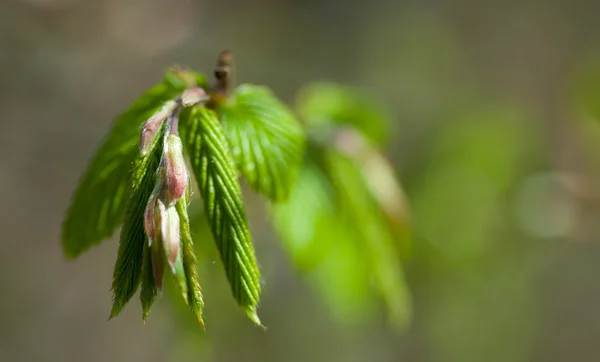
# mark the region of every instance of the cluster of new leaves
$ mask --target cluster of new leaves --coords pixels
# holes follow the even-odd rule
[[[163,81],[146,92],[125,112],[119,116],[85,173],[75,194],[63,225],[63,247],[67,257],[75,257],[110,236],[122,225],[112,287],[114,300],[111,317],[117,316],[139,288],[144,321],[162,287],[164,273],[171,273],[183,298],[198,321],[203,325],[203,303],[188,213],[193,178],[197,183],[204,205],[203,215],[215,241],[235,300],[256,324],[261,325],[256,311],[260,295],[260,276],[255,257],[238,177],[243,176],[252,188],[275,202],[272,209],[274,223],[289,254],[298,267],[313,275],[319,290],[344,320],[355,320],[373,303],[373,296],[380,296],[388,307],[392,322],[403,326],[410,316],[410,302],[399,260],[407,252],[408,215],[403,193],[389,164],[378,149],[386,139],[386,116],[371,98],[354,90],[330,84],[314,84],[300,93],[297,106],[306,126],[302,128],[290,110],[265,87],[250,85],[233,86],[233,59],[230,52],[222,52],[218,60],[214,83],[209,86],[203,76],[190,70],[174,69],[168,71]]]
[[[292,114],[267,88],[251,85],[232,86],[233,59],[230,52],[223,52],[219,58],[215,83],[209,86],[202,75],[189,70],[175,69],[168,71],[163,81],[145,93],[125,112],[118,118],[88,167],[73,198],[63,226],[62,240],[65,254],[74,258],[90,247],[108,238],[122,225],[112,287],[114,300],[111,317],[117,316],[141,285],[140,295],[144,321],[162,285],[163,273],[167,270],[173,275],[185,301],[201,324],[203,304],[187,210],[190,201],[191,175],[195,177],[205,208],[205,213],[224,266],[233,295],[239,305],[256,324],[261,324],[256,312],[260,293],[260,276],[255,257],[238,178],[238,169],[255,190],[278,202],[287,199],[301,163],[304,150],[304,133]],[[189,159],[190,171],[185,160],[185,155]]]
[[[377,147],[385,141],[387,119],[375,102],[366,95],[352,89],[328,83],[319,83],[306,87],[298,96],[297,109],[306,125],[308,139],[305,160],[287,203],[275,205],[272,209],[275,225],[288,252],[298,267],[313,277],[318,290],[331,305],[333,311],[343,320],[357,321],[368,310],[377,295],[386,303],[391,322],[400,327],[405,326],[410,316],[410,299],[399,260],[408,252],[408,211],[403,192],[391,167]]]

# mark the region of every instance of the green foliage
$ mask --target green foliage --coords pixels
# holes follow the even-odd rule
[[[149,199],[155,186],[155,176],[163,151],[163,139],[164,127],[155,138],[149,153],[144,155],[139,154],[135,163],[131,181],[132,193],[128,202],[120,237],[118,255],[114,270],[112,287],[113,293],[113,307],[111,313],[111,318],[117,316],[136,291],[140,283],[142,275],[142,265],[144,250],[144,245],[148,244],[147,238],[144,227],[144,212]],[[151,304],[152,284],[145,280],[147,287],[143,297],[145,308],[149,308]],[[144,316],[148,311],[144,309]]]
[[[274,226],[281,237],[287,252],[293,260],[297,267],[304,271],[310,271],[330,256],[333,251],[330,243],[319,242],[335,235],[335,232],[328,231],[337,229],[335,213],[335,206],[331,197],[333,191],[327,177],[313,161],[307,159],[293,187],[288,202],[279,204],[271,208]]]
[[[402,270],[395,252],[395,241],[392,232],[374,198],[370,191],[360,167],[352,160],[337,152],[332,152],[327,155],[330,175],[334,186],[339,193],[338,197],[339,207],[343,217],[348,219],[347,226],[353,226],[364,242],[361,246],[362,255],[368,265],[374,279],[377,289],[386,303],[390,314],[390,320],[399,327],[403,327],[408,323],[410,316],[410,298]]]
[[[304,146],[304,132],[287,106],[277,99],[268,88],[246,84],[238,87],[228,101],[217,108],[217,112],[225,130],[232,149],[233,156],[242,173],[253,189],[268,196],[275,201],[281,201],[287,199],[293,182],[302,161]]]
[[[233,295],[237,303],[256,324],[262,326],[257,314],[261,289],[260,278],[238,178],[238,169],[253,189],[277,204],[272,208],[276,229],[282,235],[286,249],[298,266],[314,277],[319,290],[341,317],[356,320],[373,306],[376,294],[386,302],[393,322],[403,326],[408,319],[411,306],[395,248],[399,240],[398,225],[404,226],[405,216],[401,190],[389,165],[372,143],[381,143],[385,138],[385,116],[366,95],[329,84],[318,84],[306,89],[300,98],[300,112],[307,120],[310,147],[306,147],[305,131],[288,108],[266,87],[247,85],[232,88],[233,59],[230,52],[222,52],[218,62],[217,81],[210,89],[201,75],[188,70],[172,69],[165,76],[165,80],[147,92],[120,116],[91,163],[74,197],[63,227],[63,245],[66,255],[73,257],[110,236],[123,221],[112,283],[113,299],[112,318],[119,314],[141,284],[140,298],[144,323],[161,288],[165,269],[172,273],[183,298],[197,321],[203,326],[203,303],[188,209],[191,188],[184,152],[188,157],[204,203],[203,215],[215,241]]]
[[[409,321],[411,310],[410,296],[404,278],[399,256],[406,253],[408,242],[408,212],[403,192],[390,165],[372,143],[383,141],[386,131],[384,114],[366,95],[355,92],[348,88],[327,84],[316,84],[305,88],[298,102],[301,112],[307,119],[308,145],[304,164],[288,202],[276,205],[271,209],[275,227],[282,240],[285,249],[298,268],[307,272],[320,294],[329,302],[335,315],[346,321],[358,321],[372,311],[376,297],[385,300],[391,323],[399,327],[405,327]]]
[[[250,234],[245,213],[241,191],[237,177],[235,165],[227,145],[227,140],[214,112],[205,108],[197,107],[190,112],[188,117],[181,117],[182,126],[186,128],[184,143],[187,147],[195,177],[198,182],[208,219],[234,296],[237,302],[254,322],[260,325],[256,310],[259,301],[260,287],[260,275],[256,263]]]
[[[177,211],[180,217],[182,244],[180,250],[182,262],[183,272],[185,276],[185,288],[181,288],[185,294],[184,298],[190,310],[200,324],[204,327],[202,312],[204,305],[197,270],[197,263],[194,251],[186,202],[186,198],[181,198],[176,204]]]
[[[132,164],[136,158],[141,125],[167,101],[171,99],[188,86],[184,79],[195,82],[204,81],[201,75],[187,71],[170,70],[164,80],[146,92],[123,113],[117,119],[87,168],[73,197],[62,228],[62,241],[64,253],[67,257],[74,258],[92,246],[110,237],[122,222],[130,189],[128,185]]]
[[[284,249],[296,267],[309,277],[317,291],[329,306],[335,317],[342,321],[354,322],[366,319],[373,310],[374,299],[369,280],[369,270],[364,260],[360,245],[361,240],[345,220],[339,217],[340,209],[335,200],[335,190],[328,177],[314,160],[308,158],[305,162],[287,202],[275,205],[270,209],[273,220],[273,224],[283,244]]]
[[[145,322],[149,314],[151,308],[157,296],[158,292],[157,287],[153,273],[150,247],[146,241],[143,246],[142,275],[140,297],[143,315],[141,319]]]
[[[283,242],[285,249],[298,267],[312,277],[317,289],[330,304],[335,314],[343,320],[361,320],[373,309],[374,296],[378,295],[386,302],[391,322],[400,327],[407,325],[410,314],[410,299],[396,249],[398,240],[372,193],[359,163],[333,150],[328,150],[323,154],[324,162],[318,163],[309,159],[305,163],[287,203],[274,205],[272,212],[274,225]]]

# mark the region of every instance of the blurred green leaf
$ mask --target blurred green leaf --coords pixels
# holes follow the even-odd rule
[[[325,163],[317,162],[319,151],[311,150],[287,203],[272,206],[273,222],[286,251],[297,267],[305,272],[311,279],[336,316],[347,321],[359,321],[371,312],[375,295],[379,295],[386,303],[391,322],[400,327],[406,326],[410,315],[410,300],[396,249],[396,240],[390,224],[372,192],[359,161],[351,161],[348,157],[336,152],[322,149]]]
[[[295,183],[291,194],[287,202],[272,205],[271,210],[274,226],[281,237],[287,252],[292,258],[297,267],[303,270],[308,271],[327,258],[333,252],[332,243],[327,241],[323,234],[336,234],[334,233],[326,233],[327,229],[335,229],[340,227],[335,221],[335,207],[332,203],[331,196],[333,191],[326,177],[318,167],[308,160],[301,171]]]
[[[181,117],[180,128],[185,128],[185,136],[183,140],[191,160],[193,172],[199,185],[200,191],[204,201],[205,209],[233,294],[237,302],[256,324],[261,324],[256,312],[260,291],[260,275],[256,262],[252,243],[244,208],[242,196],[236,173],[235,164],[229,150],[227,140],[215,113],[202,107],[194,107],[187,117]]]
[[[307,159],[299,175],[287,202],[271,205],[271,213],[274,226],[283,244],[284,249],[296,267],[308,277],[313,286],[329,307],[333,315],[342,322],[362,322],[372,312],[374,300],[369,280],[369,271],[359,246],[361,241],[339,216],[338,208],[333,199],[334,191],[326,175],[312,160]]]
[[[398,252],[402,258],[408,258],[410,247],[410,218],[408,204],[402,187],[393,168],[385,157],[378,151],[374,145],[353,127],[346,126],[336,129],[328,145],[355,162],[357,168],[361,175],[370,196],[383,216],[393,234]]]
[[[155,137],[149,152],[145,155],[139,154],[135,162],[131,180],[131,196],[128,201],[120,237],[117,260],[114,268],[112,288],[113,292],[113,306],[110,318],[117,316],[136,291],[140,283],[142,275],[142,264],[144,252],[144,245],[148,243],[144,227],[144,212],[149,199],[155,186],[155,172],[158,168],[162,156],[163,146],[164,124]],[[149,308],[150,296],[153,290],[145,290],[144,297],[146,301],[145,305]]]
[[[365,178],[356,162],[340,153],[332,151],[327,154],[329,173],[333,184],[338,192],[338,201],[342,216],[347,218],[349,225],[353,225],[363,241],[362,246],[363,257],[368,264],[376,285],[388,308],[390,321],[399,328],[403,328],[409,323],[411,314],[411,302],[400,261],[396,256],[395,249],[395,241],[391,230],[368,188]]]
[[[385,111],[383,106],[373,97],[357,88],[342,86],[332,83],[312,83],[300,90],[296,102],[296,108],[301,118],[306,122],[310,132],[317,133],[322,133],[331,126],[349,125],[356,128],[368,138],[377,144],[383,144],[387,140],[389,132],[389,116]]]
[[[304,132],[292,113],[268,88],[246,84],[238,87],[228,102],[218,107],[217,111],[231,146],[233,156],[242,173],[252,188],[257,191],[266,195],[274,201],[281,201],[286,199],[301,163],[304,149]]]
[[[72,199],[62,227],[62,243],[64,252],[67,257],[74,258],[92,246],[111,236],[123,220],[127,200],[130,195],[129,182],[132,165],[138,152],[141,125],[167,101],[173,98],[188,85],[181,80],[182,72],[168,71],[163,81],[146,92],[135,101],[132,106],[118,117],[88,166]],[[204,79],[200,74],[188,72],[196,82]]]
[[[403,192],[391,167],[375,146],[386,141],[388,116],[378,102],[359,90],[330,83],[315,83],[304,88],[298,96],[297,105],[300,114],[306,122],[309,141],[305,164],[288,203],[276,206],[274,210],[275,226],[295,264],[309,272],[326,300],[336,309],[345,309],[347,313],[336,313],[351,319],[370,309],[375,293],[386,302],[391,322],[400,327],[406,326],[410,317],[411,304],[398,253],[406,254],[408,244],[408,212]],[[346,308],[350,304],[359,308]]]

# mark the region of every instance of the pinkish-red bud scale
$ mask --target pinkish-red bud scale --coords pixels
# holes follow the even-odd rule
[[[182,104],[185,108],[199,103],[203,101],[208,100],[208,97],[205,91],[201,88],[192,88],[184,91],[181,97]]]
[[[146,154],[149,150],[156,135],[158,130],[162,124],[173,112],[177,106],[177,103],[174,101],[169,101],[164,104],[162,108],[151,116],[142,126],[139,144],[141,154]]]
[[[153,191],[148,201],[144,214],[144,229],[148,239],[149,246],[151,246],[153,241],[156,236],[155,211],[157,200],[161,186],[161,182],[157,182]]]
[[[189,177],[183,154],[183,147],[180,138],[176,135],[171,134],[167,138],[165,145],[165,149],[164,158],[166,170],[166,186],[168,205],[171,206],[186,193]]]

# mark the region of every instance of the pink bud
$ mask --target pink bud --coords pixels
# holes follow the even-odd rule
[[[148,238],[149,246],[151,246],[153,241],[156,236],[155,211],[158,196],[161,186],[160,182],[157,182],[153,191],[148,201],[144,214],[144,226],[145,232]]]
[[[194,105],[206,100],[209,98],[206,93],[202,88],[192,88],[190,89],[186,89],[183,93],[181,97],[182,105],[186,107]]]
[[[167,208],[161,223],[161,230],[163,246],[169,265],[171,268],[174,275],[176,270],[175,271],[176,262],[179,250],[180,240],[180,219],[175,206]]]
[[[180,139],[177,135],[169,134],[165,143],[164,164],[166,170],[166,186],[168,205],[171,206],[186,193],[189,177],[183,154],[183,147]]]
[[[140,152],[145,155],[149,150],[159,128],[169,115],[171,115],[175,109],[178,104],[174,101],[167,101],[160,110],[151,116],[142,126],[140,138]]]

